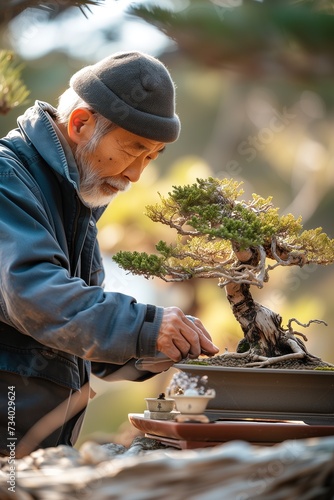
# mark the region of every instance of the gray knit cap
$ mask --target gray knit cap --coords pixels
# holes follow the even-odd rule
[[[175,94],[174,85],[168,70],[160,61],[153,57],[139,52],[120,52],[108,57],[93,65],[85,67],[73,75],[70,81],[70,85],[78,95],[96,111],[119,126],[135,134],[161,142],[172,142],[177,139],[180,131],[180,122],[178,117],[175,113]]]

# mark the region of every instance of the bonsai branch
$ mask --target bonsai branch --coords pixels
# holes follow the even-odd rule
[[[294,322],[301,326],[305,328],[309,327],[311,323],[323,324],[326,326],[328,326],[326,322],[322,320],[310,320],[307,324],[299,322],[297,319],[293,318],[291,318],[288,322],[288,328],[289,332],[293,333],[293,334],[302,336],[305,339],[303,340],[307,340],[307,339],[304,334],[294,331],[293,330],[291,326],[292,322]]]

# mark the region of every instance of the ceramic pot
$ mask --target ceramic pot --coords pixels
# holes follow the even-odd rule
[[[174,367],[189,374],[208,377],[208,384],[216,393],[216,397],[208,402],[206,413],[217,414],[217,418],[224,417],[241,418],[241,417],[285,419],[292,420],[301,420],[306,423],[319,424],[334,424],[334,371],[273,369],[265,368],[234,368],[230,367],[195,365],[178,363]]]
[[[202,395],[194,396],[178,395],[172,396],[175,400],[176,407],[178,411],[182,414],[191,414],[196,415],[201,414],[205,411],[209,401],[215,397],[214,395],[208,396]]]
[[[171,412],[174,408],[175,403],[174,399],[168,398],[163,399],[159,398],[145,398],[147,409],[152,412]]]

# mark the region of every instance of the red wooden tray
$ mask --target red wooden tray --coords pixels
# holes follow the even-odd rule
[[[132,425],[147,435],[147,436],[178,448],[185,449],[206,447],[218,445],[228,441],[237,440],[241,440],[261,445],[271,445],[285,440],[296,439],[304,439],[313,437],[334,436],[334,426],[326,425],[308,425],[303,422],[295,421],[286,421],[254,420],[250,419],[234,420],[223,419],[208,423],[183,423],[167,420],[157,420],[145,418],[143,414],[129,414],[128,417]]]

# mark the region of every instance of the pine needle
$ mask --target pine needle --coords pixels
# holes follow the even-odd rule
[[[21,79],[21,74],[23,67],[22,63],[17,65],[13,52],[6,50],[0,50],[0,114],[7,114],[11,109],[27,102],[27,99],[30,93]]]

